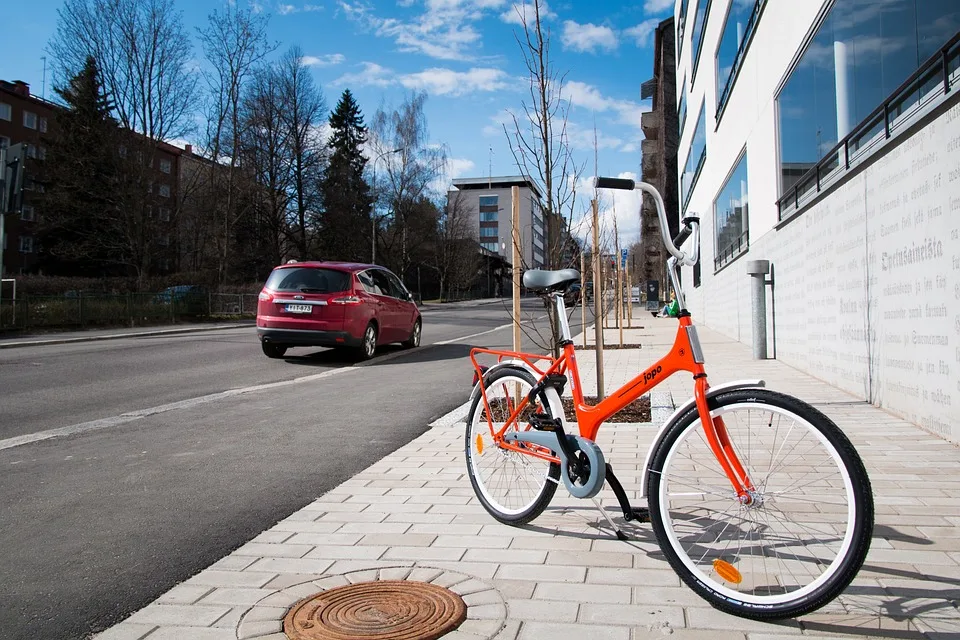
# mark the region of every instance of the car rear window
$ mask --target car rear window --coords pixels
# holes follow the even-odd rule
[[[289,292],[297,291],[311,293],[330,293],[350,290],[351,273],[332,269],[318,268],[303,268],[292,267],[288,268],[278,269],[273,271],[264,286],[272,291]]]

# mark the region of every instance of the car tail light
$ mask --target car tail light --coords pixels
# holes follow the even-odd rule
[[[348,295],[346,296],[341,296],[330,300],[330,304],[351,305],[359,304],[363,301],[360,297],[353,295]]]
[[[266,292],[260,292],[258,299],[260,301],[269,302],[272,300],[272,296],[270,293]]]

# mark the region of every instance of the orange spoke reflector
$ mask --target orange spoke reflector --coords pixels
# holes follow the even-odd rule
[[[478,454],[482,454],[484,446],[483,443],[482,435],[478,434],[476,438],[476,447]]]
[[[720,559],[713,560],[714,571],[725,581],[735,584],[740,584],[742,581],[742,575],[732,564]]]

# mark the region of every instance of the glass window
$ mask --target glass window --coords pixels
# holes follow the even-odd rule
[[[402,300],[408,299],[408,293],[406,287],[399,278],[399,277],[392,273],[384,271],[384,274],[389,284],[390,295],[395,298]]]
[[[714,203],[715,269],[718,269],[748,249],[748,195],[746,154],[743,153],[721,190]]]
[[[40,132],[45,133],[47,132],[47,119],[42,117],[40,118],[39,119],[39,128]]]
[[[32,253],[34,249],[33,236],[20,236],[20,252],[25,253]]]
[[[706,156],[705,113],[705,105],[703,105],[699,114],[694,134],[681,177],[681,200],[684,210],[689,196],[698,177],[700,168]]]
[[[497,212],[481,212],[480,217],[481,222],[495,222],[498,220],[498,216]]]
[[[677,43],[677,50],[678,52],[682,50],[683,38],[685,31],[685,23],[688,1],[689,0],[681,0],[680,5],[680,10],[677,19],[677,33],[676,37]]]
[[[953,0],[836,0],[793,70],[778,97],[781,171],[781,193],[785,193],[832,148],[884,101],[926,60],[960,29],[960,4]],[[850,145],[853,151],[865,145],[883,126],[883,122],[857,137]],[[920,96],[916,95],[896,105],[893,116],[909,108]],[[836,160],[823,171],[828,172],[840,163]]]
[[[696,10],[692,34],[692,52],[693,58],[691,83],[695,76],[700,55],[700,50],[702,42],[702,38],[709,12],[711,0],[698,0]]]
[[[688,94],[685,76],[684,78],[681,95],[678,107],[679,133],[682,135],[684,125],[687,113],[687,100]]]
[[[160,159],[159,165],[160,171],[167,174],[171,173],[172,168],[172,164],[170,160],[164,159]]]
[[[0,120],[12,121],[12,106],[6,103],[0,102]]]
[[[480,238],[498,238],[498,227],[480,227]]]
[[[350,290],[351,273],[330,269],[289,267],[274,270],[269,277],[265,285],[267,289],[278,292],[293,292],[297,291],[311,293],[330,293]]]
[[[480,243],[483,248],[494,253],[499,253],[499,247],[497,243],[492,243],[486,242],[488,243]]]
[[[160,207],[158,215],[159,220],[163,222],[168,222],[171,216],[170,213],[170,208]]]
[[[35,221],[35,211],[32,205],[22,205],[20,215],[20,219],[24,221]]]
[[[487,196],[479,196],[479,211],[482,213],[488,212],[489,213],[496,213],[498,210],[498,195],[489,195]]]
[[[733,0],[730,7],[723,30],[716,56],[717,100],[718,107],[724,104],[732,88],[734,78],[745,53],[746,45],[752,34],[764,0]]]
[[[10,138],[4,136],[0,136],[0,149],[5,149],[9,147],[10,145]]]
[[[33,113],[28,111],[23,111],[23,123],[24,127],[31,129],[37,129],[38,123],[37,115]]]
[[[165,184],[160,184],[158,192],[161,197],[170,197],[170,186]]]

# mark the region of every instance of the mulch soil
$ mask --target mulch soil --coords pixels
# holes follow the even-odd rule
[[[619,345],[619,343],[609,344],[604,343],[603,348],[605,350],[630,349],[637,349],[642,348],[642,344],[636,343]],[[596,350],[596,344],[589,344],[585,346],[579,345],[574,346],[576,350]]]
[[[609,418],[606,422],[611,423],[642,423],[651,421],[651,416],[650,401],[648,396],[644,396],[634,401]],[[576,419],[573,401],[572,398],[562,397],[561,400],[567,420],[572,422]],[[597,397],[593,396],[585,396],[584,400],[587,405],[595,405],[598,401]]]

